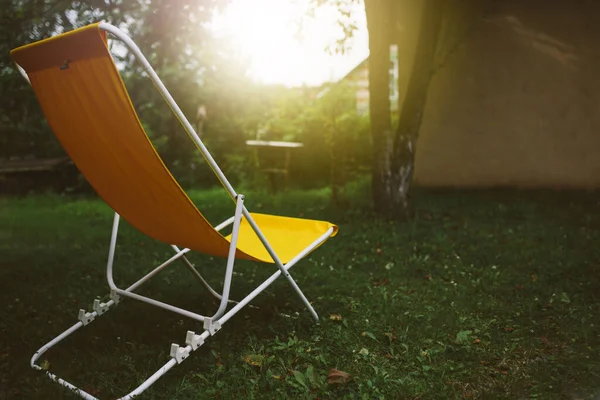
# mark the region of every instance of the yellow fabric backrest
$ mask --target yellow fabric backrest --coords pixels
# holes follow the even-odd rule
[[[140,123],[119,73],[108,50],[105,33],[99,29],[99,24],[93,24],[58,36],[15,49],[10,55],[26,72],[49,124],[64,149],[98,194],[131,225],[152,238],[212,255],[227,257],[229,243],[200,213],[172,176],[150,142]],[[238,250],[237,258],[255,259]]]

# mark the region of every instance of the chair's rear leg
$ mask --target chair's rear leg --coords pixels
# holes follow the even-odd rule
[[[281,272],[283,274],[307,308],[316,323],[320,321],[318,315],[304,294],[290,274],[287,270],[305,256],[316,247],[316,243],[322,243],[331,233],[331,228],[311,245],[301,252],[284,266],[272,247],[246,208],[244,207],[242,211],[245,218],[250,225]]]
[[[213,296],[219,300],[221,300],[222,296],[212,288],[208,282],[204,278],[186,256],[182,256],[182,260],[186,266],[192,273]],[[181,250],[175,245],[170,246],[177,252]]]
[[[191,263],[187,257],[183,256],[182,260],[186,266],[192,273],[214,297],[220,301],[222,297],[217,291],[213,289],[210,285],[199,272],[195,267],[193,263]],[[232,304],[238,304],[239,302],[235,300],[229,299],[228,302]],[[178,247],[174,245],[170,246],[176,251],[180,251]],[[257,309],[261,309],[258,307],[250,304],[248,307]]]
[[[307,298],[287,270],[285,270],[284,275],[287,279],[290,284],[294,289],[305,305],[316,323],[319,323],[319,317]]]

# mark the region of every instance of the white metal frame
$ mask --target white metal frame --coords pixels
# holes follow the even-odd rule
[[[219,331],[225,323],[277,279],[282,274],[292,286],[314,319],[318,323],[319,317],[289,272],[290,268],[330,237],[334,228],[331,228],[286,264],[283,264],[254,220],[244,204],[244,196],[235,191],[187,119],[138,47],[123,31],[112,25],[102,22],[99,28],[113,35],[125,44],[148,74],[150,78],[229,194],[235,202],[235,211],[234,215],[214,228],[219,231],[233,224],[222,294],[217,293],[206,281],[186,256],[190,249],[179,249],[176,245],[171,246],[175,254],[165,262],[125,289],[117,287],[113,279],[113,267],[120,217],[116,212],[114,217],[107,264],[107,278],[110,289],[110,301],[104,302],[95,299],[92,311],[79,310],[78,322],[43,346],[32,356],[30,363],[31,367],[46,373],[50,379],[72,390],[84,399],[97,400],[97,398],[36,364],[37,360],[48,350],[76,331],[92,322],[126,297],[141,301],[179,314],[192,319],[202,322],[204,331],[199,335],[192,331],[187,331],[184,345],[172,344],[170,350],[170,359],[161,368],[135,389],[119,399],[124,400],[132,399],[143,392],[174,366],[184,361],[191,353],[204,344],[205,340]],[[220,303],[214,315],[208,317],[135,293],[136,289],[148,280],[178,259],[182,260],[187,267]],[[245,218],[275,262],[278,270],[239,302],[229,299],[239,229],[242,218]],[[17,65],[20,72],[28,80],[27,74]],[[227,310],[229,302],[235,304],[231,309]]]

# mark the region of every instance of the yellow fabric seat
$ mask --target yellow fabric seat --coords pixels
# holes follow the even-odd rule
[[[264,214],[252,213],[250,214],[263,233],[279,258],[284,263],[288,262],[317,239],[328,231],[333,225],[326,222],[313,220],[285,217]],[[267,262],[273,262],[269,254],[252,228],[246,220],[242,218],[238,239],[237,248],[245,253],[250,254],[257,259]],[[226,238],[230,240],[231,234]],[[334,233],[338,230],[335,228]]]
[[[99,24],[93,24],[85,27],[12,50],[11,57],[25,70],[49,124],[62,146],[96,192],[124,219],[141,232],[160,241],[215,256],[227,257],[230,243],[206,220],[174,178],[153,146],[141,124],[119,73],[109,51],[105,32],[99,29]],[[258,215],[257,224],[265,233],[284,263],[333,227],[331,237],[337,233],[337,226],[327,222]],[[244,221],[236,258],[273,263],[272,258]]]

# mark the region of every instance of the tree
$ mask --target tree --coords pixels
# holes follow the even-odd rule
[[[486,0],[364,0],[369,38],[369,90],[372,145],[372,192],[374,208],[380,214],[394,218],[405,218],[409,216],[409,196],[412,185],[417,139],[424,113],[430,81],[434,74],[441,66],[446,58],[469,30],[475,17],[486,4]],[[392,123],[389,95],[389,53],[391,44],[397,44],[399,57],[398,67],[399,111],[396,125]],[[357,28],[350,17],[349,10],[361,0],[312,0],[315,5],[332,4],[338,8],[341,24],[347,37],[352,36],[352,30]],[[343,40],[338,43],[338,51],[347,50],[347,44]]]
[[[417,138],[423,116],[429,85],[433,72],[437,45],[442,18],[443,5],[439,0],[415,0],[396,3],[390,0],[386,2],[367,0],[365,4],[369,34],[370,57],[369,62],[369,74],[371,129],[373,144],[372,185],[374,206],[376,211],[389,217],[407,217],[409,212],[408,196],[411,186],[414,169],[414,156]],[[399,114],[397,126],[393,129],[391,123],[389,96],[389,47],[393,42],[399,46],[399,68],[408,70],[408,74],[399,74],[400,93],[404,93],[403,98],[399,99]]]

